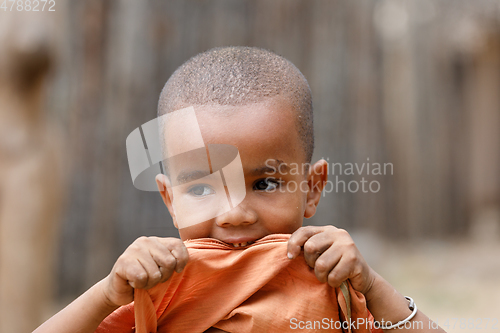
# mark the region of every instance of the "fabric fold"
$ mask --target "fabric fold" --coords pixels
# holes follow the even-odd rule
[[[187,240],[185,244],[189,252],[189,261],[182,273],[174,273],[168,281],[148,290],[135,289],[134,302],[118,309],[106,319],[96,332],[129,332],[144,333],[157,332],[161,333],[174,332],[204,332],[212,326],[228,332],[284,332],[292,330],[296,326],[300,332],[314,332],[320,330],[335,332],[358,332],[370,332],[369,321],[373,319],[367,309],[364,296],[353,289],[349,282],[345,284],[343,290],[318,281],[313,270],[307,264],[302,255],[292,260],[287,258],[287,242],[290,235],[274,235],[267,236],[243,248],[236,248],[215,239],[205,239]],[[129,330],[113,331],[113,325],[118,322],[132,324]],[[356,325],[345,325],[352,321],[358,321]],[[362,319],[365,324],[359,325]],[[348,296],[344,296],[347,290]]]

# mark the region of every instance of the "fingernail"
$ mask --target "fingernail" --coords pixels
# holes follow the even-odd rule
[[[293,259],[293,257],[292,253],[288,252],[287,255],[287,256],[289,259]]]

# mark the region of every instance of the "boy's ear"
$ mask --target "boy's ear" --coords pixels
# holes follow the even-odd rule
[[[323,159],[310,166],[309,172],[307,176],[307,180],[309,188],[306,199],[306,207],[304,213],[304,218],[310,218],[316,213],[316,209],[319,203],[321,196],[323,190],[327,180],[328,170],[328,163]]]
[[[173,205],[173,195],[170,182],[167,176],[166,176],[162,174],[158,174],[155,178],[160,195],[161,195],[164,202],[168,209],[171,216],[172,216],[173,222],[176,228],[178,228],[177,222],[176,220],[175,211]]]

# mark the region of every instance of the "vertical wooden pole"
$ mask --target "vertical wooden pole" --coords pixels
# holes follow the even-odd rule
[[[57,221],[61,198],[61,165],[53,131],[48,126],[43,109],[44,81],[52,60],[51,53],[52,46],[49,25],[53,17],[41,14],[24,12],[2,13],[0,24],[2,52],[0,54],[0,332],[29,332],[39,325],[51,299],[55,252],[58,226]]]

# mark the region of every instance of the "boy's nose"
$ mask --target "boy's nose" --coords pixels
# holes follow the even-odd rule
[[[256,212],[246,206],[243,202],[229,211],[215,218],[215,223],[220,227],[227,227],[245,225],[250,225],[255,223],[258,218]]]

